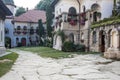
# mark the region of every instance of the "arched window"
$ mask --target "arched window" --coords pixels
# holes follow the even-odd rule
[[[69,36],[69,41],[73,42],[74,44],[74,34],[72,32]]]
[[[16,44],[18,47],[19,39],[19,38],[16,38]]]
[[[100,10],[100,6],[99,5],[95,3],[95,5],[94,3],[91,7],[91,9],[94,13],[93,14],[93,22],[94,22],[98,21],[98,17],[100,19],[102,14],[101,14]]]
[[[26,34],[27,32],[27,27],[25,25],[23,28],[23,34]]]
[[[17,30],[21,30],[21,27],[19,26],[17,26]]]
[[[97,43],[96,42],[96,32],[94,30],[93,35],[93,44]]]
[[[27,27],[25,26],[24,25],[23,30],[27,30]]]
[[[5,28],[5,34],[9,34],[9,29],[7,28]]]
[[[74,7],[70,7],[68,13],[68,20],[69,24],[71,24],[73,26],[77,24],[77,13],[75,8]]]
[[[95,5],[94,3],[91,7],[91,10],[95,11],[99,11],[100,7],[99,5],[95,3]]]
[[[36,33],[39,34],[39,27],[36,28]]]
[[[74,7],[70,7],[72,8],[69,8],[69,14],[71,14],[76,15],[77,13],[75,8]]]
[[[17,33],[20,34],[21,32],[21,27],[19,26],[17,26]]]
[[[83,7],[83,12],[87,11],[86,10],[85,4]]]
[[[34,34],[34,30],[32,26],[30,29],[30,33],[31,35]]]

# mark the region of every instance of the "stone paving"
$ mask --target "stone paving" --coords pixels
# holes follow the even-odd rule
[[[59,59],[57,60],[48,58],[44,58],[40,57],[37,55],[30,52],[14,50],[16,52],[19,54],[19,58],[17,60],[15,64],[12,68],[10,72],[7,73],[7,74],[0,78],[0,80],[120,80],[120,61],[114,61],[107,59],[102,58],[100,55],[94,55],[90,54],[86,55],[77,55],[73,58]]]

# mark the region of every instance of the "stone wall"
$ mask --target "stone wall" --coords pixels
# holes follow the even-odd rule
[[[111,25],[103,26],[96,28],[91,29],[90,34],[90,50],[93,51],[100,52],[104,52],[104,56],[107,58],[120,58],[120,24],[114,24],[116,25]],[[93,32],[96,32],[96,43],[93,43],[93,38],[94,40],[93,36]]]

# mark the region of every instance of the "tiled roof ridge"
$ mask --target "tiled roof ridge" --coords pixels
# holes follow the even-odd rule
[[[24,15],[22,15],[30,21],[28,22],[32,22],[32,20],[26,16]]]
[[[47,22],[46,21],[46,12],[45,11],[37,10],[31,10],[27,11],[26,13],[24,13],[21,15],[15,18],[13,21],[22,22],[33,22],[37,23],[39,19],[42,19],[43,23]]]

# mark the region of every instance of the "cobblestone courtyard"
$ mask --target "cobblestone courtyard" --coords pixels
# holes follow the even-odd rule
[[[87,54],[89,55],[78,55],[73,58],[59,59],[58,60],[45,58],[40,57],[37,55],[30,52],[23,51],[13,50],[19,54],[19,57],[10,72],[9,72],[1,78],[0,79],[1,80],[120,80],[120,61],[116,61],[108,60],[103,58],[99,55],[95,54],[97,55]]]

